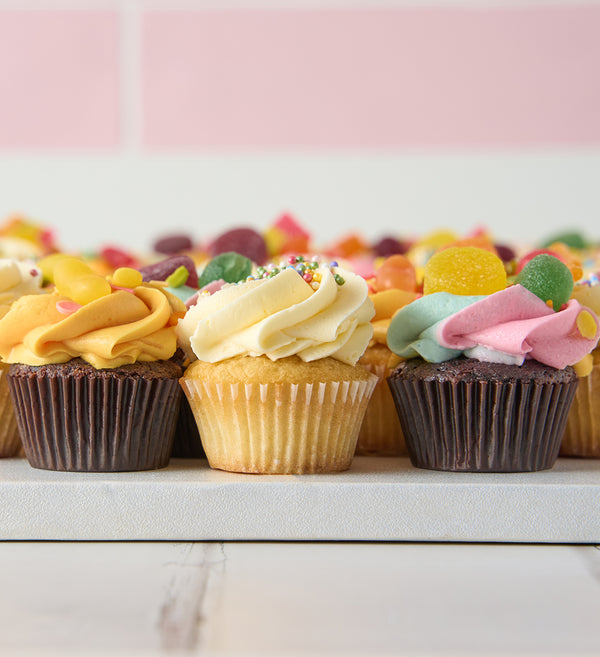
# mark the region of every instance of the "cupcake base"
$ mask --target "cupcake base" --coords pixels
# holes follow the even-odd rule
[[[378,381],[368,404],[363,422],[359,433],[355,455],[384,456],[404,456],[408,453],[402,429],[390,390],[387,383],[387,378],[391,373],[388,363],[392,352],[383,345],[377,345],[368,348],[358,363],[377,377]]]
[[[51,470],[89,472],[137,471],[166,467],[170,456],[181,393],[178,383],[182,368],[168,361],[134,364],[100,371],[78,358],[63,364],[38,366],[15,364],[10,366],[8,378],[19,430],[27,459],[33,467]]]
[[[572,368],[557,370],[531,360],[521,366],[484,363],[474,360],[461,358],[437,364],[414,359],[395,370],[388,380],[402,425],[411,461],[416,467],[457,472],[529,472],[550,469],[556,462],[569,411],[579,381]]]
[[[349,468],[354,455],[358,433],[367,404],[377,379],[362,368],[349,366],[330,359],[306,363],[293,356],[272,363],[267,357],[246,357],[213,365],[196,361],[186,372],[181,382],[196,418],[205,451],[211,467],[234,472],[269,474],[300,474],[343,471]]]
[[[581,377],[567,421],[567,425],[560,448],[560,456],[569,456],[589,458],[600,458],[600,404],[598,400],[598,392],[600,388],[600,350],[595,350],[593,354],[593,365],[592,372],[587,377]]]
[[[16,419],[9,391],[8,376],[9,365],[0,362],[0,458],[14,457],[21,455],[21,440],[19,436]]]

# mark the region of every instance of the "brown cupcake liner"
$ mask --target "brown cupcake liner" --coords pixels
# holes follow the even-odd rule
[[[600,458],[600,403],[598,396],[600,389],[600,364],[595,364],[590,375],[581,379],[570,410],[565,431],[559,452],[560,456],[568,456]]]
[[[389,374],[389,368],[383,364],[376,365],[368,363],[360,363],[363,367],[378,377],[378,381],[371,396],[359,434],[356,449],[356,455],[386,456],[403,456],[408,454],[407,448],[399,419],[386,378]]]
[[[28,462],[35,468],[64,471],[107,472],[148,470],[164,467],[169,463],[181,393],[177,378],[148,378],[117,374],[100,377],[72,374],[53,376],[49,367],[44,367],[44,374],[20,373],[12,366],[9,375],[9,383],[19,430]]]
[[[183,377],[182,384],[195,415],[210,466],[227,471],[270,474],[299,474],[342,471],[350,467],[355,450],[360,426],[376,381],[375,376],[368,380],[313,383],[309,384],[275,384],[209,383]]]
[[[12,402],[9,391],[8,376],[8,366],[4,364],[0,364],[0,458],[4,458],[20,456],[22,447]]]
[[[411,461],[417,467],[438,470],[465,472],[529,472],[551,469],[557,458],[569,411],[577,386],[577,380],[566,383],[509,382],[460,382],[421,380],[400,380],[396,378],[389,381],[403,429]]]
[[[197,424],[186,395],[182,395],[171,456],[174,458],[206,458],[206,456],[201,440]]]

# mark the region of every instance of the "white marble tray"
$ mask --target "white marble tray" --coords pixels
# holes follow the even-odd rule
[[[135,473],[85,474],[51,472],[32,469],[24,459],[0,459],[0,540],[333,540],[600,543],[600,460],[560,459],[552,471],[524,474],[462,474],[433,472],[413,468],[407,458],[360,458],[356,458],[350,471],[334,475],[270,476],[231,474],[210,469],[204,460],[175,459],[165,470]]]

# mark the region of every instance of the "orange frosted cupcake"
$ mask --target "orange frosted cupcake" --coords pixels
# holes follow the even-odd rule
[[[340,471],[350,468],[362,419],[377,378],[356,364],[371,338],[373,306],[369,298],[366,282],[360,277],[336,267],[304,262],[302,258],[292,258],[289,267],[259,270],[255,279],[227,286],[209,296],[202,296],[179,323],[177,330],[181,345],[193,362],[186,371],[181,382],[196,418],[210,467],[239,472],[260,473],[308,473]]]
[[[393,315],[401,308],[417,298],[415,269],[408,259],[401,255],[393,255],[385,260],[377,269],[375,276],[369,283],[371,290],[370,297],[373,301],[375,312],[372,322],[374,332],[368,347],[358,363],[378,377],[378,381],[368,406],[357,443],[356,455],[394,456],[407,455],[407,450],[401,426],[387,381],[392,371],[402,360],[387,347],[387,331]]]
[[[52,261],[52,273],[56,287],[50,294],[21,297],[0,322],[0,357],[10,365],[8,379],[19,430],[27,458],[32,466],[44,469],[78,471],[115,471],[151,469],[166,466],[170,455],[180,398],[178,380],[182,369],[170,361],[176,349],[175,322],[184,314],[185,306],[157,285],[141,283],[141,274],[131,269],[118,269],[111,281],[95,274],[80,260],[65,257]]]

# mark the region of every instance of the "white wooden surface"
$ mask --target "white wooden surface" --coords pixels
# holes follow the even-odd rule
[[[0,654],[37,655],[125,654],[148,655],[181,654],[218,655],[393,654],[412,655],[598,655],[600,638],[600,550],[593,546],[384,543],[134,543],[0,542]]]

